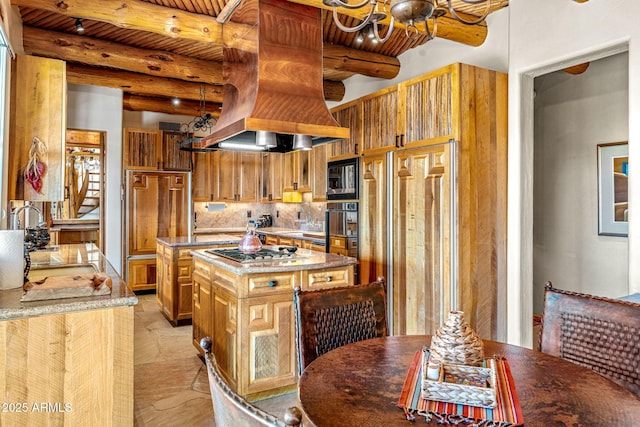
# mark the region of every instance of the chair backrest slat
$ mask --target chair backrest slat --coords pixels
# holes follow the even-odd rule
[[[557,356],[593,370],[628,389],[640,397],[640,304],[626,301],[562,290],[554,288],[550,281],[545,286],[545,300],[540,339],[539,350]]]

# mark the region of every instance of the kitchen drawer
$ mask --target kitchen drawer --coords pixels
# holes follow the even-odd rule
[[[286,272],[284,273],[268,273],[251,275],[248,279],[248,296],[252,297],[287,292],[293,293],[293,289],[298,280],[299,272]]]
[[[285,237],[279,237],[278,240],[278,244],[282,246],[293,246],[294,244],[294,240],[293,238]]]
[[[302,271],[302,282],[301,289],[306,290],[350,286],[354,286],[354,274],[353,265],[352,265],[328,269]]]
[[[177,263],[177,276],[176,278],[179,283],[188,283],[192,281],[192,261],[182,261],[182,260]]]
[[[347,247],[347,242],[345,237],[337,236],[330,236],[330,247],[333,248],[339,248],[346,249]]]
[[[211,270],[213,267],[211,264],[198,258],[193,258],[193,274],[199,274],[208,280],[211,278]]]
[[[190,261],[192,257],[191,254],[191,250],[193,250],[193,248],[180,248],[182,249],[178,249],[178,260],[186,260]]]
[[[266,239],[265,243],[268,245],[277,245],[279,244],[279,240],[277,236],[267,235],[266,234]]]
[[[324,252],[325,252],[326,247],[323,245],[312,243],[311,243],[308,249],[315,251]]]

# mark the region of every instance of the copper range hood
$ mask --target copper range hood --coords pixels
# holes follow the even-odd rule
[[[223,69],[224,87],[222,112],[211,134],[200,141],[199,147],[209,150],[224,149],[219,143],[231,141],[255,147],[255,138],[257,130],[276,133],[278,146],[269,150],[284,152],[292,150],[293,134],[311,135],[313,146],[349,137],[349,128],[339,127],[326,106],[323,89],[323,67],[321,9],[280,0],[243,0],[223,27]]]

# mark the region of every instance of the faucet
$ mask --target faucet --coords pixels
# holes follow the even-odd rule
[[[20,230],[20,224],[19,215],[22,210],[26,210],[25,213],[25,229],[28,222],[27,214],[31,209],[35,210],[38,214],[38,225],[42,225],[44,223],[42,211],[36,206],[26,203],[22,206],[16,209],[13,214],[14,216],[11,230]]]

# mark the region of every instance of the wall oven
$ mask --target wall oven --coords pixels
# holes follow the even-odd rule
[[[358,158],[353,158],[344,160],[334,161],[328,163],[327,178],[327,200],[358,200],[358,181],[359,177],[358,172]]]

